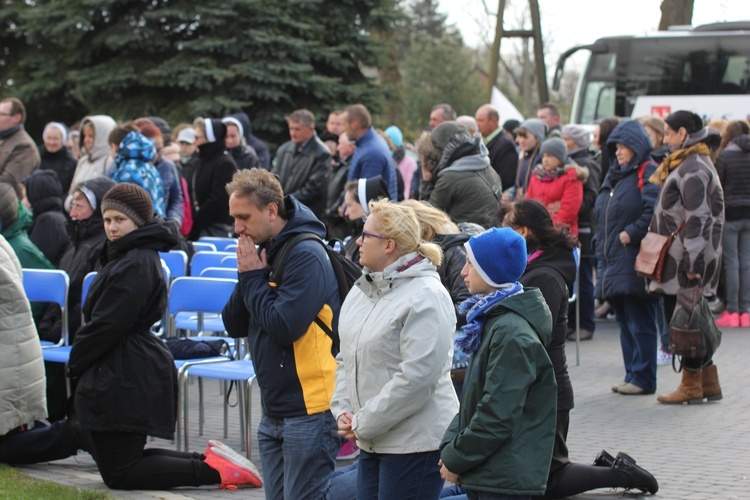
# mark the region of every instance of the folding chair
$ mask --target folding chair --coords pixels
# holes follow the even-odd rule
[[[220,262],[220,267],[234,268],[235,270],[238,266],[237,265],[237,256],[235,255],[231,255],[224,257]]]
[[[175,334],[175,329],[180,329],[196,331],[198,336],[202,336],[206,332],[224,332],[225,328],[220,314],[230,297],[237,282],[237,278],[229,279],[194,277],[182,277],[174,280],[170,285],[168,313],[170,317],[171,336]]]
[[[224,248],[224,250],[222,251],[229,252],[236,252],[237,246],[239,246],[235,243],[232,244],[228,245]]]
[[[168,312],[171,335],[175,335],[176,327],[197,332],[197,336],[202,336],[205,331],[226,331],[220,314],[230,297],[237,282],[237,279],[225,279],[194,277],[182,277],[174,280],[170,287]],[[220,357],[204,358],[193,360],[174,360],[179,374],[189,366],[200,364],[219,362],[227,362],[227,357]],[[184,408],[178,404],[178,426],[177,437],[178,449],[182,442],[180,424]],[[204,314],[213,314],[208,318],[204,318]],[[181,385],[179,391],[184,392]]]
[[[180,250],[173,250],[168,252],[159,252],[159,255],[166,264],[169,269],[171,278],[173,279],[178,277],[187,276],[187,269],[188,259],[186,253]]]
[[[198,252],[203,251],[207,251],[216,252],[217,250],[215,245],[211,243],[203,242],[193,242],[192,244],[195,251]]]
[[[206,243],[213,244],[216,248],[217,251],[227,251],[226,247],[230,245],[237,245],[238,241],[236,238],[222,237],[202,237],[198,239],[198,243]]]
[[[240,411],[240,424],[241,438],[246,455],[250,458],[251,444],[251,395],[252,385],[255,379],[255,371],[247,349],[247,339],[242,339],[235,350],[235,359],[231,361],[204,363],[186,363],[178,372],[179,393],[182,399],[178,401],[178,416],[182,415],[182,419],[185,450],[189,449],[188,383],[191,376],[199,378],[199,434],[203,435],[203,425],[204,421],[203,412],[202,378],[219,380],[226,384],[226,382],[236,382],[238,386],[237,394]],[[226,439],[228,423],[227,401],[224,403],[224,436]],[[180,423],[178,418],[178,429]]]
[[[49,302],[57,304],[60,308],[62,317],[61,338],[57,345],[46,341],[42,341],[42,347],[46,349],[51,348],[57,348],[68,345],[69,334],[68,329],[68,306],[69,276],[65,271],[59,270],[27,269],[23,269],[23,283],[26,296],[30,302]]]
[[[232,256],[236,257],[236,253],[222,252],[211,252],[201,251],[194,254],[190,264],[190,276],[200,276],[202,270],[208,267],[224,267],[220,264],[224,258]]]
[[[215,278],[231,279],[236,280],[238,279],[238,273],[236,268],[222,267],[209,267],[202,270],[200,277]]]

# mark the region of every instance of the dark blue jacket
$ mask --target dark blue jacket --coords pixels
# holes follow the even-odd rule
[[[161,157],[154,164],[162,181],[166,214],[166,218],[177,220],[181,225],[183,218],[183,195],[180,180],[180,176],[174,163],[167,158]]]
[[[258,160],[263,168],[268,169],[270,168],[271,159],[269,150],[265,143],[256,137],[252,132],[252,126],[249,116],[243,112],[238,112],[229,116],[236,118],[243,126],[244,134],[247,144],[255,150]]]
[[[260,388],[264,414],[277,418],[298,417],[329,410],[333,388],[336,363],[331,352],[332,340],[314,321],[317,315],[336,333],[340,306],[337,282],[327,254],[320,243],[310,240],[297,243],[289,252],[283,267],[283,283],[279,286],[273,283],[267,269],[239,273],[239,282],[223,311],[223,319],[229,335],[236,338],[247,336]],[[290,195],[284,201],[287,213],[287,223],[278,235],[262,245],[271,265],[284,242],[303,232],[312,232],[324,239],[327,229],[310,210]]]
[[[398,200],[398,191],[395,164],[386,142],[375,131],[371,126],[356,142],[356,148],[351,161],[348,179],[350,181],[362,178],[371,178],[380,176],[388,183],[390,200]]]
[[[634,267],[641,241],[647,233],[660,187],[647,182],[658,166],[650,158],[652,147],[649,137],[641,124],[633,120],[620,123],[614,130],[606,143],[611,160],[610,167],[601,187],[595,206],[595,212],[598,223],[595,238],[598,280],[597,285],[597,296],[603,298],[627,295],[646,296],[645,279],[636,275]],[[615,156],[616,146],[619,142],[634,151],[635,155],[628,165],[619,165]],[[625,230],[631,239],[629,245],[622,245],[619,235]]]

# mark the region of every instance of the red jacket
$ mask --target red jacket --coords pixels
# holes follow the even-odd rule
[[[583,199],[583,183],[581,177],[584,170],[588,173],[586,169],[573,164],[566,166],[566,173],[556,178],[541,180],[536,175],[532,174],[529,183],[526,195],[527,198],[538,200],[547,207],[555,223],[564,223],[569,226],[572,234],[578,235],[578,215]]]

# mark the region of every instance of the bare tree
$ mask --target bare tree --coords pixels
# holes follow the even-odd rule
[[[667,30],[670,26],[677,25],[690,25],[692,22],[692,18],[694,6],[694,0],[663,0],[661,4],[661,10],[662,14],[658,29],[661,30]]]

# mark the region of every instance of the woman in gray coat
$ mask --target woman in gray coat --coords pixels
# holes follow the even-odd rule
[[[710,156],[712,150],[718,147],[721,135],[716,130],[704,127],[700,116],[688,111],[677,111],[666,117],[667,126],[664,141],[672,151],[649,180],[662,187],[654,210],[651,231],[667,236],[682,226],[669,249],[664,265],[661,282],[652,281],[647,285],[650,292],[663,294],[666,318],[671,318],[676,305],[676,296],[679,289],[699,286],[703,287],[705,296],[715,294],[721,267],[722,233],[725,219],[723,190]],[[699,402],[706,398],[713,400],[722,398],[716,367],[709,352],[704,358],[684,358],[682,380],[676,391],[668,395],[659,395],[657,399],[662,403],[671,404]]]

